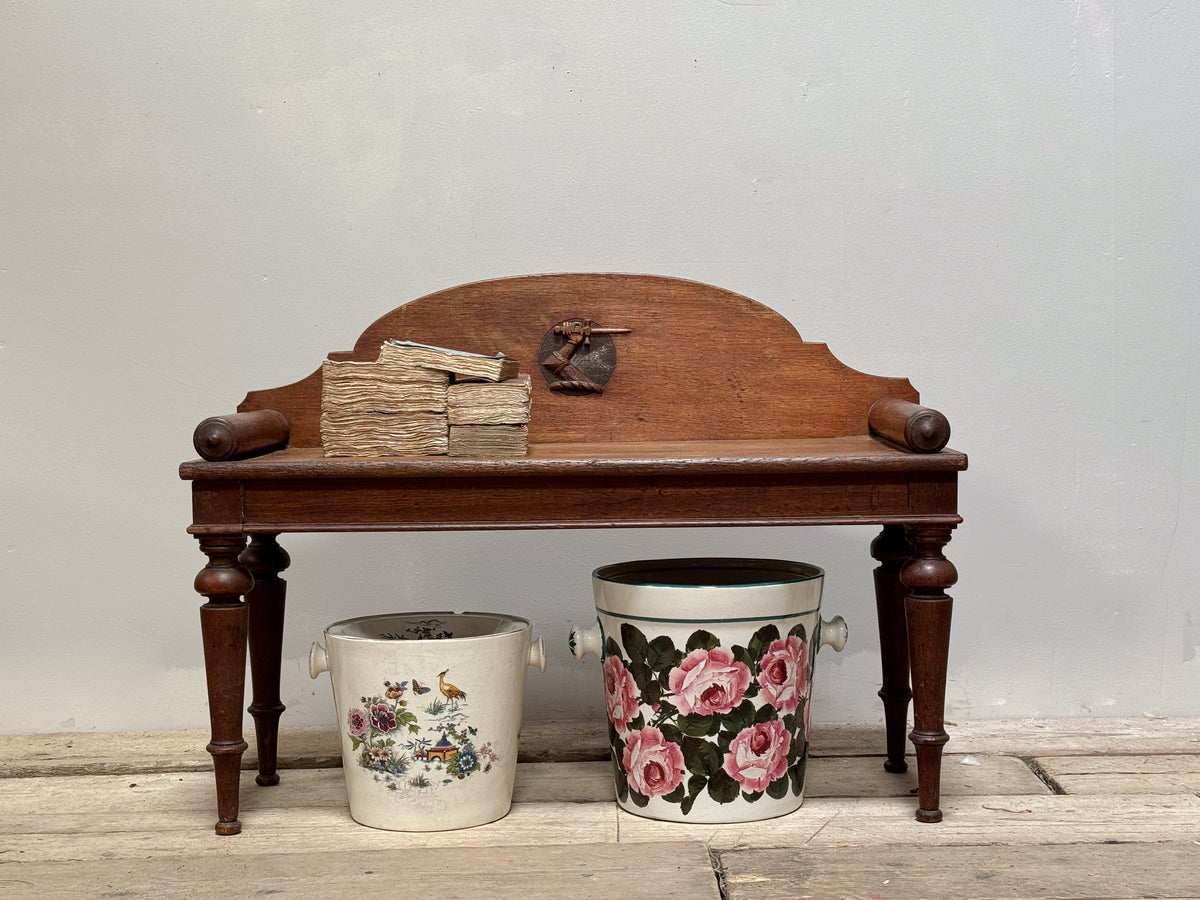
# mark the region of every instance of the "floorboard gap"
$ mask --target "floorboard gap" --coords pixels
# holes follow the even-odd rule
[[[1021,757],[1022,760],[1034,775],[1055,795],[1065,795],[1068,793],[1061,785],[1036,759],[1032,758]]]

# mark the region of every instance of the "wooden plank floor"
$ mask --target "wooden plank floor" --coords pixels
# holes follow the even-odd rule
[[[404,897],[760,898],[1200,898],[1200,719],[1144,720],[1111,719],[995,722],[951,727],[943,771],[943,823],[925,826],[914,821],[915,772],[889,776],[881,767],[882,727],[822,726],[813,744],[805,806],[791,815],[758,823],[704,826],[655,822],[616,810],[602,726],[594,722],[525,723],[513,811],[500,822],[463,831],[416,834],[380,831],[359,826],[349,818],[333,729],[286,730],[281,737],[282,782],[273,788],[255,786],[249,753],[243,778],[242,835],[221,839],[212,833],[215,801],[203,732],[0,736],[0,897],[183,897],[271,895],[332,898],[381,894]]]

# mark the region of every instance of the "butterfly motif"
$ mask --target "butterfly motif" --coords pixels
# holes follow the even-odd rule
[[[414,678],[412,681],[412,690],[419,695],[426,693],[432,689],[428,686],[423,686]]]

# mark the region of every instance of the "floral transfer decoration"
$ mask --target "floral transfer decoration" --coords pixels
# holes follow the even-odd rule
[[[722,646],[718,638],[704,629],[692,632],[682,650],[666,635],[649,640],[636,626],[625,622],[620,629],[620,641],[608,636],[603,664],[610,739],[618,796],[642,808],[654,797],[679,805],[682,815],[689,814],[700,795],[724,805],[738,799],[753,803],[765,795],[777,800],[802,794],[805,774],[812,661],[804,625],[797,625],[784,636],[773,623],[760,628],[745,645]]]
[[[490,741],[477,745],[477,728],[470,726],[466,710],[467,692],[446,680],[447,669],[423,684],[415,678],[403,681],[384,681],[381,696],[360,697],[360,705],[347,711],[346,726],[356,763],[393,791],[427,793],[478,773],[489,773],[500,758]],[[435,684],[440,695],[432,696]]]

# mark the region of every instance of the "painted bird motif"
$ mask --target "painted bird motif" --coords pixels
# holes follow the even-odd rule
[[[444,676],[448,673],[448,669],[438,674],[439,685],[439,689],[442,694],[453,706],[457,707],[459,700],[465,700],[467,697],[466,692],[454,685],[445,681]]]
[[[412,690],[418,695],[423,695],[431,690],[430,686],[420,684],[414,677],[412,680]]]

